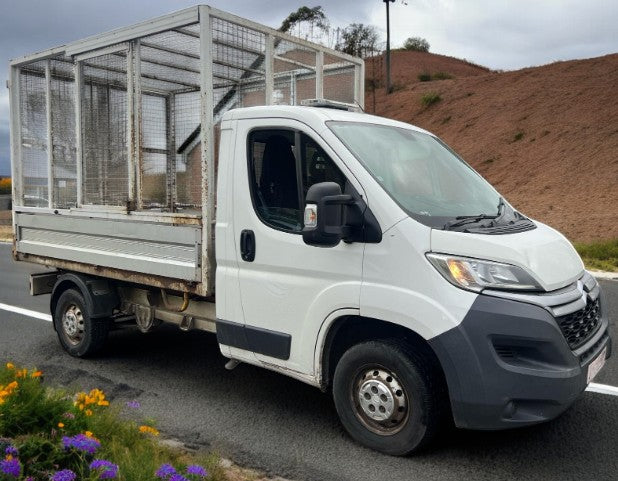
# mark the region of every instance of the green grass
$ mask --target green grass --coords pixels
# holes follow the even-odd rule
[[[583,260],[587,268],[592,269],[614,272],[618,272],[618,239],[612,239],[614,240],[599,241],[588,243],[574,243],[575,248]]]
[[[442,99],[438,93],[434,92],[428,92],[421,97],[421,104],[425,107],[429,107],[432,105],[437,103],[442,100]]]
[[[119,466],[117,481],[153,481],[156,470],[164,463],[169,463],[184,475],[187,465],[196,464],[203,466],[209,472],[207,477],[193,475],[185,477],[194,481],[222,481],[227,478],[217,456],[211,453],[195,454],[169,448],[158,441],[158,431],[142,432],[137,422],[126,419],[129,409],[134,417],[141,417],[139,408],[108,406],[103,393],[78,400],[75,394],[44,386],[34,372],[7,365],[0,366],[0,448],[3,458],[6,446],[14,446],[19,452],[17,456],[21,471],[19,481],[31,476],[36,480],[49,480],[54,473],[63,469],[69,469],[76,473],[79,480],[96,481],[99,474],[88,467],[94,458],[107,460]],[[65,449],[62,438],[88,433],[89,439],[96,438],[101,444],[93,455],[75,448]],[[152,426],[152,421],[141,421],[141,425]],[[7,479],[4,474],[0,471],[0,479]]]
[[[439,80],[452,79],[455,77],[454,76],[446,72],[435,72],[432,77],[435,80]]]

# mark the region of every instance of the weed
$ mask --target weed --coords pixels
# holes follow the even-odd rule
[[[452,118],[450,115],[442,119],[442,124],[444,124],[448,123],[451,119]]]
[[[427,108],[436,103],[442,100],[442,99],[438,93],[434,92],[428,92],[421,97],[421,104],[425,107]]]
[[[522,140],[524,136],[524,132],[523,131],[519,131],[514,135],[513,142],[514,142]]]
[[[448,73],[444,72],[438,72],[434,74],[433,74],[432,78],[435,80],[439,80],[452,79],[454,78],[454,76]]]
[[[428,72],[425,72],[418,74],[418,80],[422,82],[430,81],[431,79],[431,74]]]

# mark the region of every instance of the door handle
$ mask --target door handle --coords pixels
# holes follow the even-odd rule
[[[240,243],[241,257],[244,261],[249,262],[254,261],[255,257],[256,248],[255,235],[252,230],[242,230],[240,237]]]

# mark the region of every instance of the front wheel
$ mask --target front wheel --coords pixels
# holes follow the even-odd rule
[[[371,341],[355,345],[345,352],[336,367],[333,382],[333,398],[342,423],[353,439],[366,446],[389,455],[407,455],[426,445],[437,433],[445,415],[443,379],[433,360],[429,356],[416,353],[406,345],[395,341]]]
[[[109,319],[92,319],[81,292],[75,289],[68,289],[60,295],[53,314],[54,327],[58,335],[62,347],[71,355],[77,357],[85,357],[95,353],[102,348],[107,338],[109,327]]]

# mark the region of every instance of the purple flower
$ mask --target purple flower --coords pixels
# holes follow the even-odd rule
[[[189,465],[186,470],[187,474],[192,475],[197,475],[202,477],[206,477],[208,474],[207,472],[202,466],[198,465]]]
[[[5,449],[5,454],[8,455],[14,456],[18,456],[18,451],[14,446],[10,445]]]
[[[160,468],[156,471],[155,476],[162,479],[166,479],[171,476],[176,474],[176,470],[175,469],[172,465],[168,464],[164,464],[159,467]]]
[[[0,472],[13,477],[18,478],[20,474],[21,470],[21,466],[18,459],[13,458],[11,459],[7,459],[0,462]]]
[[[118,472],[118,465],[114,464],[109,461],[101,459],[95,459],[90,465],[90,470],[100,470],[99,479],[111,479],[115,478]]]
[[[176,473],[177,474],[173,474],[169,479],[169,481],[189,481],[188,479],[180,474]]]
[[[66,412],[63,414],[63,418],[68,419],[75,419],[75,415],[73,413],[69,412]]]
[[[130,401],[126,403],[127,407],[134,409],[138,409],[142,406],[141,405],[138,401]]]
[[[66,450],[73,448],[93,455],[100,446],[100,442],[93,438],[89,437],[84,434],[79,434],[72,437],[65,436],[62,438],[62,442],[65,449]]]
[[[74,481],[76,477],[76,474],[72,471],[68,469],[67,469],[56,472],[51,478],[51,481]]]

